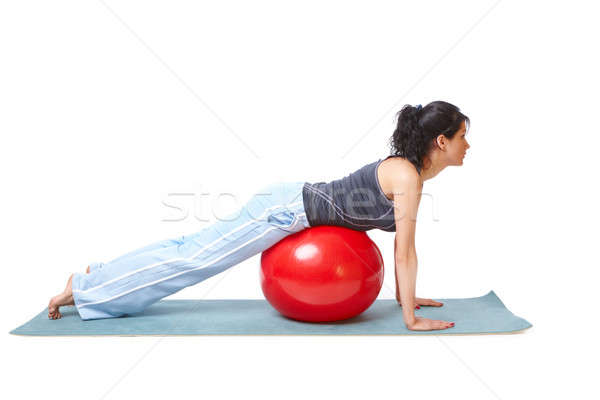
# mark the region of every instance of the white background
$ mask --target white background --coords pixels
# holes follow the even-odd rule
[[[107,399],[128,398],[230,398],[258,396],[263,399],[352,398],[420,398],[501,399],[549,396],[591,396],[597,372],[597,232],[598,70],[598,14],[585,2],[452,1],[287,2],[275,1],[90,1],[4,1],[0,7],[0,133],[2,284],[4,314],[2,319],[3,391],[23,397]],[[240,202],[263,185],[277,181],[324,181],[339,178],[388,154],[387,141],[394,128],[394,114],[405,104],[425,104],[434,100],[450,101],[471,118],[470,149],[462,167],[450,167],[425,185],[417,230],[419,266],[417,296],[438,298],[480,296],[494,289],[510,310],[535,325],[522,334],[467,336],[298,336],[251,336],[43,338],[13,336],[6,333],[39,313],[64,286],[70,273],[155,241],[197,231],[208,222],[193,217],[193,196],[176,197],[179,205],[190,213],[182,222],[168,222],[178,211],[163,205],[171,193],[210,193],[209,200],[222,192],[236,193]],[[259,255],[223,273],[178,293],[171,298],[263,298],[258,281]],[[393,233],[369,231],[384,254],[387,277],[379,298],[393,298]],[[235,209],[236,203],[219,202],[218,211]]]

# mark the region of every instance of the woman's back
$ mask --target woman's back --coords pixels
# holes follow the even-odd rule
[[[394,218],[393,202],[387,197],[380,183],[378,175],[378,166],[392,156],[368,164],[342,178],[328,182],[306,183],[303,188],[303,197],[307,218],[311,226],[326,225],[332,225],[341,226],[356,230],[363,231],[374,229],[379,229],[390,232],[394,232],[396,228]]]

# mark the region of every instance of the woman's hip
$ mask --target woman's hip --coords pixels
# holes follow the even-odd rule
[[[310,226],[307,219],[302,194],[304,182],[278,182],[266,186],[255,192],[251,199],[243,208],[241,214],[250,219],[256,218],[263,221],[276,228],[291,232],[297,232]]]

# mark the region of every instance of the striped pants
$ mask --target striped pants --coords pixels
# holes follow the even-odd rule
[[[90,263],[90,273],[75,273],[72,280],[72,288],[75,305],[82,320],[117,317],[141,311],[153,303],[182,289],[211,277],[270,247],[285,237],[309,227],[304,207],[302,195],[303,182],[271,184],[258,192],[237,212],[204,228],[196,233],[154,243],[124,255],[107,263]]]

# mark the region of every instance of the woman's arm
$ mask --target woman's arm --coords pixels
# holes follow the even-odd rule
[[[423,298],[415,297],[415,308],[420,310],[420,306],[430,306],[439,307],[443,306],[443,303],[427,298]],[[401,305],[402,304],[399,285],[399,280],[397,264],[395,266],[396,295],[397,302]],[[417,258],[415,251],[414,254],[414,258]],[[396,243],[395,245],[395,251],[396,249]],[[418,261],[416,264],[418,265]]]
[[[416,319],[414,314],[417,265],[417,260],[415,244],[416,219],[420,201],[422,184],[421,179],[415,170],[400,169],[396,173],[393,185],[394,213],[396,228],[394,257],[395,261],[396,292],[402,305],[403,318],[407,327],[413,325]]]
[[[416,318],[414,314],[414,310],[416,305],[415,296],[417,270],[417,261],[416,256],[409,256],[409,258],[403,260],[398,258],[396,261],[396,266],[395,270],[396,274],[396,282],[399,292],[400,301],[402,305],[403,318],[406,325],[409,329],[415,324]]]
[[[395,259],[396,295],[402,306],[403,318],[407,328],[413,330],[422,330],[445,329],[454,325],[450,322],[416,317],[414,313],[415,306],[420,302],[424,305],[441,306],[442,304],[429,299],[417,299],[415,295],[417,268],[417,259],[415,243],[415,236],[417,213],[421,197],[422,181],[416,170],[401,169],[394,174],[395,180],[393,185],[394,205],[394,216],[396,225],[395,246],[394,255]]]
[[[399,283],[398,269],[397,256],[396,258],[397,250],[397,242],[395,239],[394,244],[395,266],[394,270],[395,272],[395,280],[396,296],[395,296],[398,303],[400,304],[402,303],[401,299]],[[418,309],[420,304],[416,301],[414,306]],[[412,254],[414,255],[414,256],[416,260],[416,252],[415,250]],[[416,296],[414,300],[417,300]]]

